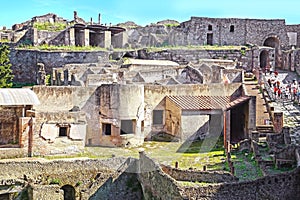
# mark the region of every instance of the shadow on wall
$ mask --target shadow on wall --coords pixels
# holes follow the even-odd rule
[[[202,126],[192,135],[184,141],[184,142],[179,148],[176,152],[185,153],[204,153],[209,152],[214,149],[224,148],[223,147],[223,136],[222,138],[223,133],[221,129],[216,131],[220,133],[218,134],[212,133],[212,130],[215,130],[210,126],[213,125],[209,123],[209,121]]]

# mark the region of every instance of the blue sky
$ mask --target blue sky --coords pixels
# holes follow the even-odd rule
[[[73,20],[73,11],[77,10],[78,16],[89,22],[91,17],[95,23],[98,19],[98,13],[101,13],[102,23],[113,24],[129,21],[133,21],[140,25],[144,26],[148,24],[153,23],[166,19],[173,19],[181,22],[189,20],[191,16],[221,18],[225,17],[269,19],[285,19],[287,24],[300,24],[300,0],[209,0],[10,0],[6,1],[1,1],[0,22],[0,26],[7,26],[9,29],[13,24],[23,22],[28,20],[35,16],[43,15],[49,13],[54,13],[61,17],[69,20]]]

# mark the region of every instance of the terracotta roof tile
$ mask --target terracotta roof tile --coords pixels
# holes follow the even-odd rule
[[[246,101],[250,99],[250,97],[244,96],[239,97],[233,100],[232,100],[230,96],[167,96],[169,99],[182,109],[185,110],[214,110],[218,109],[227,110]]]

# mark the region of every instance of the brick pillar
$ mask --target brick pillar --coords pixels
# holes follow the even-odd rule
[[[284,141],[286,145],[291,144],[290,129],[290,127],[285,126],[284,128],[283,126],[282,132],[284,135]]]
[[[248,128],[250,130],[255,130],[256,128],[256,96],[251,96],[251,98],[249,102],[249,113]]]
[[[275,133],[280,133],[282,132],[283,124],[283,113],[281,112],[274,112],[274,117],[273,121],[274,129]]]

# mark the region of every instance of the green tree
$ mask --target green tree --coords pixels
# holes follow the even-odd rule
[[[12,87],[12,81],[13,77],[12,73],[10,60],[9,57],[9,46],[0,44],[0,49],[0,88],[3,88]]]

